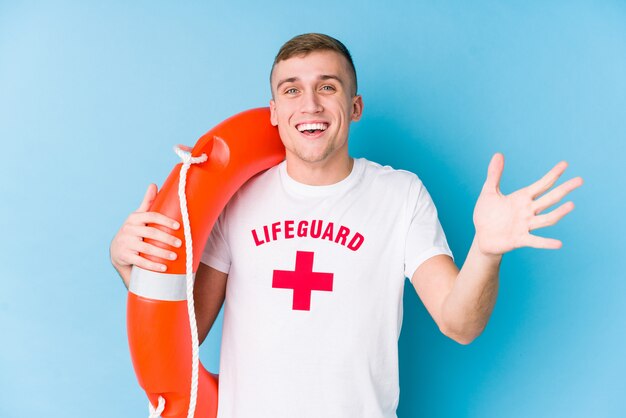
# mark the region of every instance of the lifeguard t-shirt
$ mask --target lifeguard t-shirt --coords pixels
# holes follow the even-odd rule
[[[410,277],[422,262],[440,253],[452,256],[430,195],[415,174],[382,166],[364,159],[355,159],[352,171],[343,181],[327,186],[311,186],[299,183],[289,177],[284,162],[251,179],[233,197],[216,223],[204,251],[201,262],[228,274],[224,311],[220,365],[218,418],[395,418],[399,399],[398,342],[402,321],[402,302],[405,277]]]

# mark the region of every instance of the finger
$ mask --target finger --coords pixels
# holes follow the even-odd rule
[[[129,256],[128,260],[129,264],[131,264],[144,269],[149,270],[160,272],[165,272],[167,269],[167,265],[163,264],[152,261],[140,256],[138,255],[133,255]]]
[[[145,225],[149,223],[163,226],[167,227],[171,229],[177,230],[180,226],[179,222],[160,213],[156,212],[133,212],[127,220],[127,223],[133,225]]]
[[[580,176],[575,178],[571,179],[552,190],[533,202],[532,206],[535,214],[537,214],[560,201],[564,197],[573,190],[579,187],[583,184],[583,180]]]
[[[137,252],[148,255],[157,257],[161,259],[171,261],[176,259],[177,255],[175,252],[164,249],[152,244],[142,241],[137,243],[135,247]]]
[[[143,199],[142,202],[137,210],[137,212],[144,212],[148,211],[154,200],[156,196],[157,192],[157,186],[154,184],[150,184],[147,189]]]
[[[161,242],[168,245],[179,248],[182,244],[181,240],[176,237],[158,229],[153,227],[132,225],[128,229],[129,235],[142,239],[146,238]]]
[[[488,167],[488,171],[487,178],[484,184],[483,188],[489,189],[493,191],[500,191],[500,182],[504,166],[504,157],[502,153],[495,153],[492,157]]]
[[[533,199],[546,191],[555,184],[555,183],[565,170],[569,164],[565,161],[562,161],[557,164],[547,173],[540,179],[528,187],[528,189],[531,194]]]
[[[529,229],[532,230],[556,224],[559,221],[568,213],[574,209],[574,203],[570,201],[563,204],[556,209],[547,214],[535,216],[530,220]]]
[[[529,234],[522,241],[522,246],[535,248],[546,249],[558,249],[562,247],[562,242],[556,239],[548,238],[541,237]]]

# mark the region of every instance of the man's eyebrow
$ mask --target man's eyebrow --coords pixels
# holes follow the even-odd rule
[[[342,79],[335,75],[322,75],[318,78],[321,80],[330,80],[330,79],[338,81],[343,87],[344,83]]]
[[[276,89],[278,90],[282,84],[286,83],[290,83],[300,80],[296,77],[291,77],[282,80],[278,83]]]
[[[343,87],[344,83],[342,79],[335,75],[329,74],[319,75],[318,79],[323,81],[328,80],[335,80],[339,82]],[[281,85],[287,83],[291,83],[301,80],[297,77],[289,77],[278,82],[276,89],[279,90]]]

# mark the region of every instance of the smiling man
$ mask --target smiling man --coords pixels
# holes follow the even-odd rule
[[[296,38],[279,52],[272,69],[270,79],[273,98],[270,102],[272,124],[277,125],[282,140],[286,148],[287,161],[294,161],[286,167],[292,178],[303,183],[317,185],[332,184],[346,177],[352,168],[353,161],[348,154],[348,138],[350,122],[361,119],[363,104],[361,96],[356,94],[356,75],[349,53],[342,44],[328,41],[335,49],[315,49],[315,35],[309,35],[310,40]],[[319,42],[326,41],[320,37]]]
[[[218,416],[222,418],[281,417],[354,417],[395,418],[399,399],[398,342],[401,327],[404,280],[408,277],[442,333],[460,343],[468,344],[484,330],[497,298],[499,264],[503,254],[517,247],[560,248],[560,241],[531,235],[530,230],[554,224],[574,208],[571,201],[546,214],[540,214],[583,183],[578,176],[549,191],[566,168],[565,161],[558,164],[536,183],[505,196],[498,189],[504,163],[502,154],[494,154],[474,213],[475,237],[461,271],[454,263],[434,203],[417,175],[348,156],[349,125],[362,117],[363,99],[357,92],[356,72],[348,49],[338,40],[322,34],[304,34],[291,39],[279,51],[271,71],[271,121],[278,129],[286,150],[286,160],[249,181],[235,195],[220,216],[207,243],[197,275],[194,289],[200,339],[205,338],[224,303],[224,319],[221,349]],[[173,253],[143,242],[143,238],[157,239],[173,246],[181,245],[171,236],[145,225],[152,222],[169,226],[172,220],[148,211],[157,189],[151,184],[139,209],[131,215],[112,241],[110,258],[127,285],[132,265],[158,271],[162,265],[138,256],[139,251],[168,260]]]

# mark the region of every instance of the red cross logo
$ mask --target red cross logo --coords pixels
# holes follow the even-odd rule
[[[333,279],[333,273],[329,273],[313,272],[313,263],[314,253],[305,251],[297,251],[295,271],[274,270],[272,288],[293,289],[293,310],[310,310],[311,294],[312,290],[323,291],[332,291]]]

